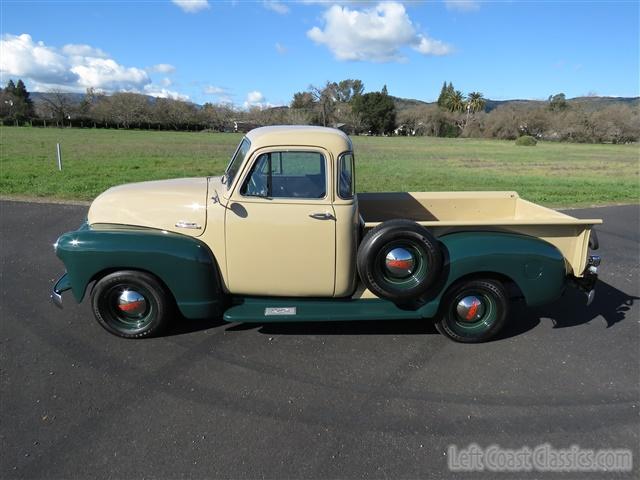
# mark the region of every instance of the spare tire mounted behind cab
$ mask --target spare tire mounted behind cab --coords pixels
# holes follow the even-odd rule
[[[357,251],[357,267],[360,278],[366,287],[377,296],[397,302],[405,302],[415,300],[425,293],[438,279],[442,270],[442,253],[438,240],[425,228],[413,221],[404,219],[395,219],[381,223],[368,232],[364,237]]]

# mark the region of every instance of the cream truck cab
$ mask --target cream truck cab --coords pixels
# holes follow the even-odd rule
[[[302,126],[279,126],[254,129],[241,141],[223,175],[128,184],[109,189],[92,202],[85,225],[62,236],[56,241],[56,253],[67,269],[53,289],[52,300],[61,307],[63,292],[70,290],[79,303],[90,285],[93,311],[98,322],[111,333],[132,339],[158,334],[171,319],[222,317],[229,322],[265,322],[394,319],[434,319],[438,331],[460,342],[481,342],[496,336],[507,320],[511,298],[520,297],[529,305],[540,305],[558,298],[569,282],[586,291],[591,301],[600,258],[587,252],[598,247],[593,225],[602,223],[600,219],[580,220],[521,199],[516,192],[428,192],[356,193],[354,149],[348,136],[336,129]]]

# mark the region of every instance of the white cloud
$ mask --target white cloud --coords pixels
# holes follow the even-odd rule
[[[124,66],[120,64],[103,51],[88,45],[69,44],[59,48],[48,46],[41,42],[34,42],[29,34],[16,35],[6,34],[0,37],[0,82],[4,83],[6,77],[22,78],[30,83],[30,88],[39,92],[55,88],[70,91],[80,92],[90,87],[103,92],[122,91],[139,92],[161,97],[187,99],[187,96],[166,89],[172,82],[167,78],[163,79],[161,87],[154,86],[146,70],[141,68]],[[170,71],[173,67],[167,64],[159,64],[154,67],[154,71]]]
[[[173,83],[171,79],[167,77],[166,77],[161,80],[161,84],[165,87],[167,87],[171,85]]]
[[[250,104],[256,104],[261,103],[264,99],[264,95],[259,91],[252,91],[247,94],[246,101]]]
[[[204,92],[205,94],[214,95],[225,95],[228,93],[227,90],[221,87],[212,85],[209,85],[204,88]]]
[[[278,105],[266,101],[265,96],[259,91],[255,90],[248,93],[244,102],[242,106],[246,109],[256,107],[261,109],[274,107]]]
[[[0,58],[0,76],[3,77],[2,84],[5,76],[14,76],[32,79],[36,82],[44,84],[65,84],[77,82],[78,76],[70,70],[68,58],[53,48],[45,46],[43,42],[34,43],[30,35],[24,34],[18,36],[6,34],[1,37],[0,44],[0,50],[2,54]]]
[[[179,7],[185,12],[190,13],[196,13],[203,10],[210,8],[210,6],[207,0],[172,0],[173,3]]]
[[[92,47],[88,45],[84,44],[68,44],[62,47],[62,53],[68,56],[86,57],[107,58],[110,56],[100,49]]]
[[[147,84],[142,91],[136,91],[136,93],[142,93],[151,96],[159,98],[167,98],[177,100],[188,101],[190,97],[187,95],[182,94],[178,92],[168,90],[168,89],[151,84]]]
[[[275,43],[275,48],[278,53],[282,55],[286,54],[288,50],[286,47],[278,42]]]
[[[85,57],[82,64],[72,66],[69,70],[78,76],[77,85],[84,87],[93,87],[108,90],[114,90],[132,88],[139,88],[149,83],[149,78],[145,70],[134,67],[125,67],[110,59]]]
[[[476,11],[480,8],[480,1],[476,0],[444,0],[445,6],[446,4],[447,9],[451,10],[455,10],[463,12],[467,12]]]
[[[176,67],[170,64],[166,64],[162,63],[161,64],[157,64],[152,66],[147,69],[148,71],[153,72],[169,74],[174,73],[176,69]]]
[[[314,27],[306,33],[315,43],[327,46],[338,60],[385,62],[405,60],[399,51],[403,47],[410,47],[424,55],[445,55],[453,51],[450,46],[438,40],[429,38],[426,34],[417,32],[403,5],[397,2],[382,2],[374,7],[360,10],[334,5],[323,13],[325,23],[324,28]]]
[[[283,15],[289,13],[289,7],[285,4],[280,1],[276,0],[264,0],[263,3],[264,7],[279,14]]]
[[[221,95],[223,96],[219,96],[216,100],[216,104],[223,105],[235,108],[235,106],[233,100],[230,96],[226,95]]]
[[[446,55],[452,52],[452,47],[443,42],[438,40],[432,39],[421,34],[418,35],[419,41],[416,45],[412,47],[417,51],[425,55],[435,55],[437,56]]]

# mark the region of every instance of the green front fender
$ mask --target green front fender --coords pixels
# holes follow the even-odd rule
[[[169,232],[145,228],[112,226],[100,226],[95,228],[85,225],[76,231],[63,234],[56,243],[56,253],[65,265],[73,294],[78,303],[82,301],[89,283],[106,272],[126,269],[146,271],[158,277],[171,291],[182,314],[188,318],[205,318],[220,314],[223,297],[219,273],[215,259],[206,245],[197,239]]]
[[[494,232],[481,232],[476,231],[447,234],[439,238],[445,254],[445,262],[442,282],[438,289],[436,297],[422,307],[424,316],[431,316],[436,313],[440,299],[448,287],[463,277],[472,276],[497,276],[509,278],[518,286],[528,305],[539,305],[552,301],[561,295],[564,289],[566,280],[566,267],[564,257],[558,249],[549,243],[537,238],[518,234]]]

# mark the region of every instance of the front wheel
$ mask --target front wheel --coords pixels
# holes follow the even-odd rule
[[[162,284],[153,276],[145,272],[133,271],[118,271],[105,276],[97,282],[92,292],[92,308],[96,319],[101,326],[111,333],[124,338],[141,338],[156,335],[161,332],[169,321],[171,306],[170,298]]]
[[[466,343],[478,343],[486,341],[494,337],[502,328],[505,324],[509,309],[509,301],[504,287],[500,281],[492,280],[471,280],[458,283],[449,290],[443,299],[441,306],[441,314],[435,325],[440,333],[456,341]]]

